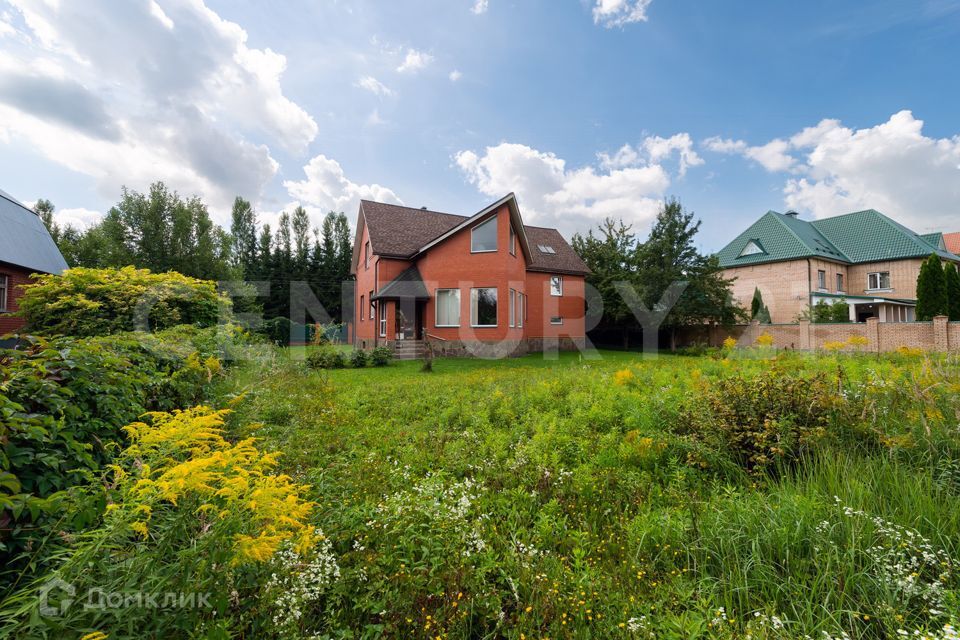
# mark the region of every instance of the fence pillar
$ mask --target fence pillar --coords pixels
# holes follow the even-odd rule
[[[811,322],[807,319],[801,319],[799,322],[799,338],[798,349],[807,351],[811,349]]]
[[[934,344],[934,350],[938,352],[946,352],[949,350],[948,337],[948,317],[941,315],[933,318]]]
[[[867,319],[866,323],[867,327],[866,332],[866,336],[869,341],[871,350],[877,352],[881,352],[879,325],[880,323],[879,318],[874,316]]]

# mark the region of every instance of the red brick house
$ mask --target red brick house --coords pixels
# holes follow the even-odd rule
[[[58,274],[67,268],[67,264],[42,221],[38,215],[8,194],[0,190],[0,242],[0,336],[18,330],[25,321],[10,314],[19,310],[18,300],[22,294],[19,285],[29,284],[32,273],[49,273]]]
[[[415,357],[422,352],[424,341],[429,340],[438,355],[506,356],[547,349],[569,350],[583,347],[585,340],[584,276],[590,271],[556,229],[524,225],[515,197],[512,193],[470,217],[368,201],[360,203],[351,273],[356,277],[352,341],[360,349],[383,345],[393,348],[399,356]]]

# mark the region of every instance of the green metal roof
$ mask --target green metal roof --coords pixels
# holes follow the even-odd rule
[[[952,261],[960,261],[959,257],[942,248],[942,234],[928,234],[921,236],[877,211],[871,209],[809,222],[770,210],[717,254],[722,267],[732,267],[812,257],[851,264],[924,257],[934,253]],[[764,248],[764,253],[740,255],[751,240]]]

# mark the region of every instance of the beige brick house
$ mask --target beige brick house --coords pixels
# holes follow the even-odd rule
[[[944,260],[960,263],[960,257],[948,251],[941,233],[920,235],[873,209],[812,221],[801,220],[795,212],[781,213],[770,210],[717,254],[726,277],[733,278],[732,295],[739,304],[749,308],[755,289],[759,289],[775,323],[793,323],[812,306],[823,300],[830,302],[842,299],[849,305],[850,320],[862,322],[871,317],[878,317],[881,322],[906,322],[915,320],[916,285],[921,263],[934,252]]]

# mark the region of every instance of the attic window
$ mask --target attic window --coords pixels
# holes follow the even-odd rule
[[[538,245],[538,248],[541,253],[548,254],[554,254],[556,253],[553,247],[549,245],[544,245],[540,244],[542,245]]]
[[[750,240],[744,248],[740,253],[738,257],[741,257],[766,253],[756,240]]]

